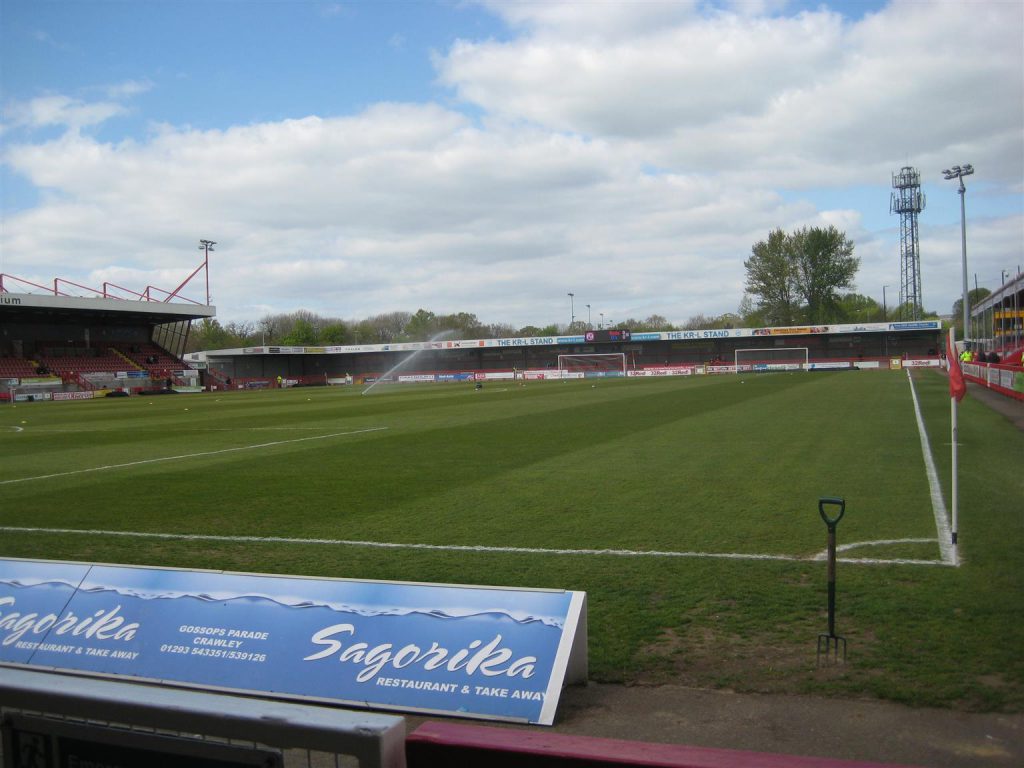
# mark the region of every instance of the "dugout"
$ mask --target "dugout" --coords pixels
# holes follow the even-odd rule
[[[631,333],[628,340],[610,342],[588,341],[584,333],[541,337],[432,341],[322,347],[263,346],[209,351],[187,355],[187,361],[208,366],[211,382],[224,387],[230,378],[233,387],[276,385],[277,376],[290,385],[312,385],[375,380],[393,371],[405,381],[445,381],[523,371],[557,370],[560,356],[623,354],[627,372],[646,372],[652,376],[662,369],[725,367],[735,362],[738,351],[765,350],[765,360],[778,359],[777,350],[802,349],[798,357],[810,363],[850,367],[891,367],[901,361],[936,359],[942,347],[940,321],[926,321],[740,329],[720,329]]]

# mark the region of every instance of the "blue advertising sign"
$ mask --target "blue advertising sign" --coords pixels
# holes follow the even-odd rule
[[[280,696],[390,709],[551,724],[572,653],[585,655],[585,643],[573,642],[578,625],[585,628],[585,592],[342,580],[21,560],[0,558],[0,662],[180,683],[191,686],[263,692]]]
[[[938,330],[940,327],[940,321],[934,321],[900,322],[890,323],[890,329],[894,331],[907,330]]]

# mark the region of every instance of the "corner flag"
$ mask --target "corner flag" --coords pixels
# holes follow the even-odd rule
[[[949,371],[949,375],[950,397],[960,402],[966,393],[966,385],[953,342],[953,335],[951,330],[947,337],[947,344],[946,355]]]
[[[954,341],[954,330],[950,327],[947,338],[946,354],[949,371],[951,418],[951,466],[952,471],[951,484],[951,542],[955,548],[958,543],[958,499],[959,495],[958,484],[958,423],[957,404],[964,396],[966,392],[966,385],[956,352]]]

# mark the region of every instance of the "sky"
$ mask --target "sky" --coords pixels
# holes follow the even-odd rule
[[[199,240],[215,240],[209,271],[211,302],[223,324],[305,309],[329,317],[359,319],[393,311],[475,314],[482,323],[543,326],[581,320],[597,325],[658,314],[674,323],[736,311],[744,294],[744,261],[771,230],[834,225],[852,240],[861,263],[854,290],[892,307],[900,298],[900,216],[889,213],[893,174],[906,165],[918,169],[927,203],[918,220],[924,309],[949,314],[962,289],[960,197],[942,170],[971,163],[976,173],[965,178],[968,282],[992,289],[1024,267],[1024,4],[1016,0],[614,2],[219,0],[0,0],[0,273],[46,286],[58,278],[88,287],[175,288],[203,261]],[[182,293],[206,302],[201,274]],[[40,292],[5,278],[8,291]]]

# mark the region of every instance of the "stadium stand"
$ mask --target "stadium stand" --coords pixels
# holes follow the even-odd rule
[[[31,377],[37,375],[38,364],[36,362],[19,358],[0,358],[0,378],[16,378]]]
[[[285,386],[335,383],[350,375],[354,384],[370,383],[397,371],[405,381],[459,381],[468,378],[513,378],[513,371],[529,371],[535,379],[550,371],[557,377],[559,356],[624,353],[629,375],[668,375],[672,373],[732,373],[736,350],[760,347],[769,352],[764,361],[777,362],[779,347],[807,349],[800,359],[835,368],[893,368],[904,364],[938,366],[941,328],[938,320],[918,323],[875,324],[805,328],[732,329],[635,334],[631,342],[586,343],[581,335],[522,339],[444,340],[435,347],[433,342],[381,343],[332,347],[264,346],[206,351],[187,355],[188,361],[207,365],[206,380],[214,382],[210,371],[217,370],[218,388],[230,377],[234,387],[275,387],[278,375],[288,382]]]
[[[39,363],[55,375],[63,376],[78,373],[101,372],[115,372],[127,369],[142,370],[127,361],[112,350],[97,350],[80,350],[80,354],[67,354],[72,350],[50,350],[38,355]]]
[[[150,287],[143,293],[129,292],[140,300],[129,300],[110,294],[108,284],[91,296],[67,294],[68,285],[84,291],[94,290],[57,278],[52,287],[6,275],[0,275],[0,328],[0,399],[10,399],[12,389],[27,399],[53,399],[84,390],[116,389],[127,393],[165,386],[169,378],[174,385],[193,385],[197,379],[190,377],[186,381],[176,374],[189,368],[182,358],[192,320],[216,316],[216,309],[181,297],[179,291],[167,292]],[[150,298],[154,291],[168,298],[161,300]],[[27,293],[14,293],[15,289],[28,289]]]

